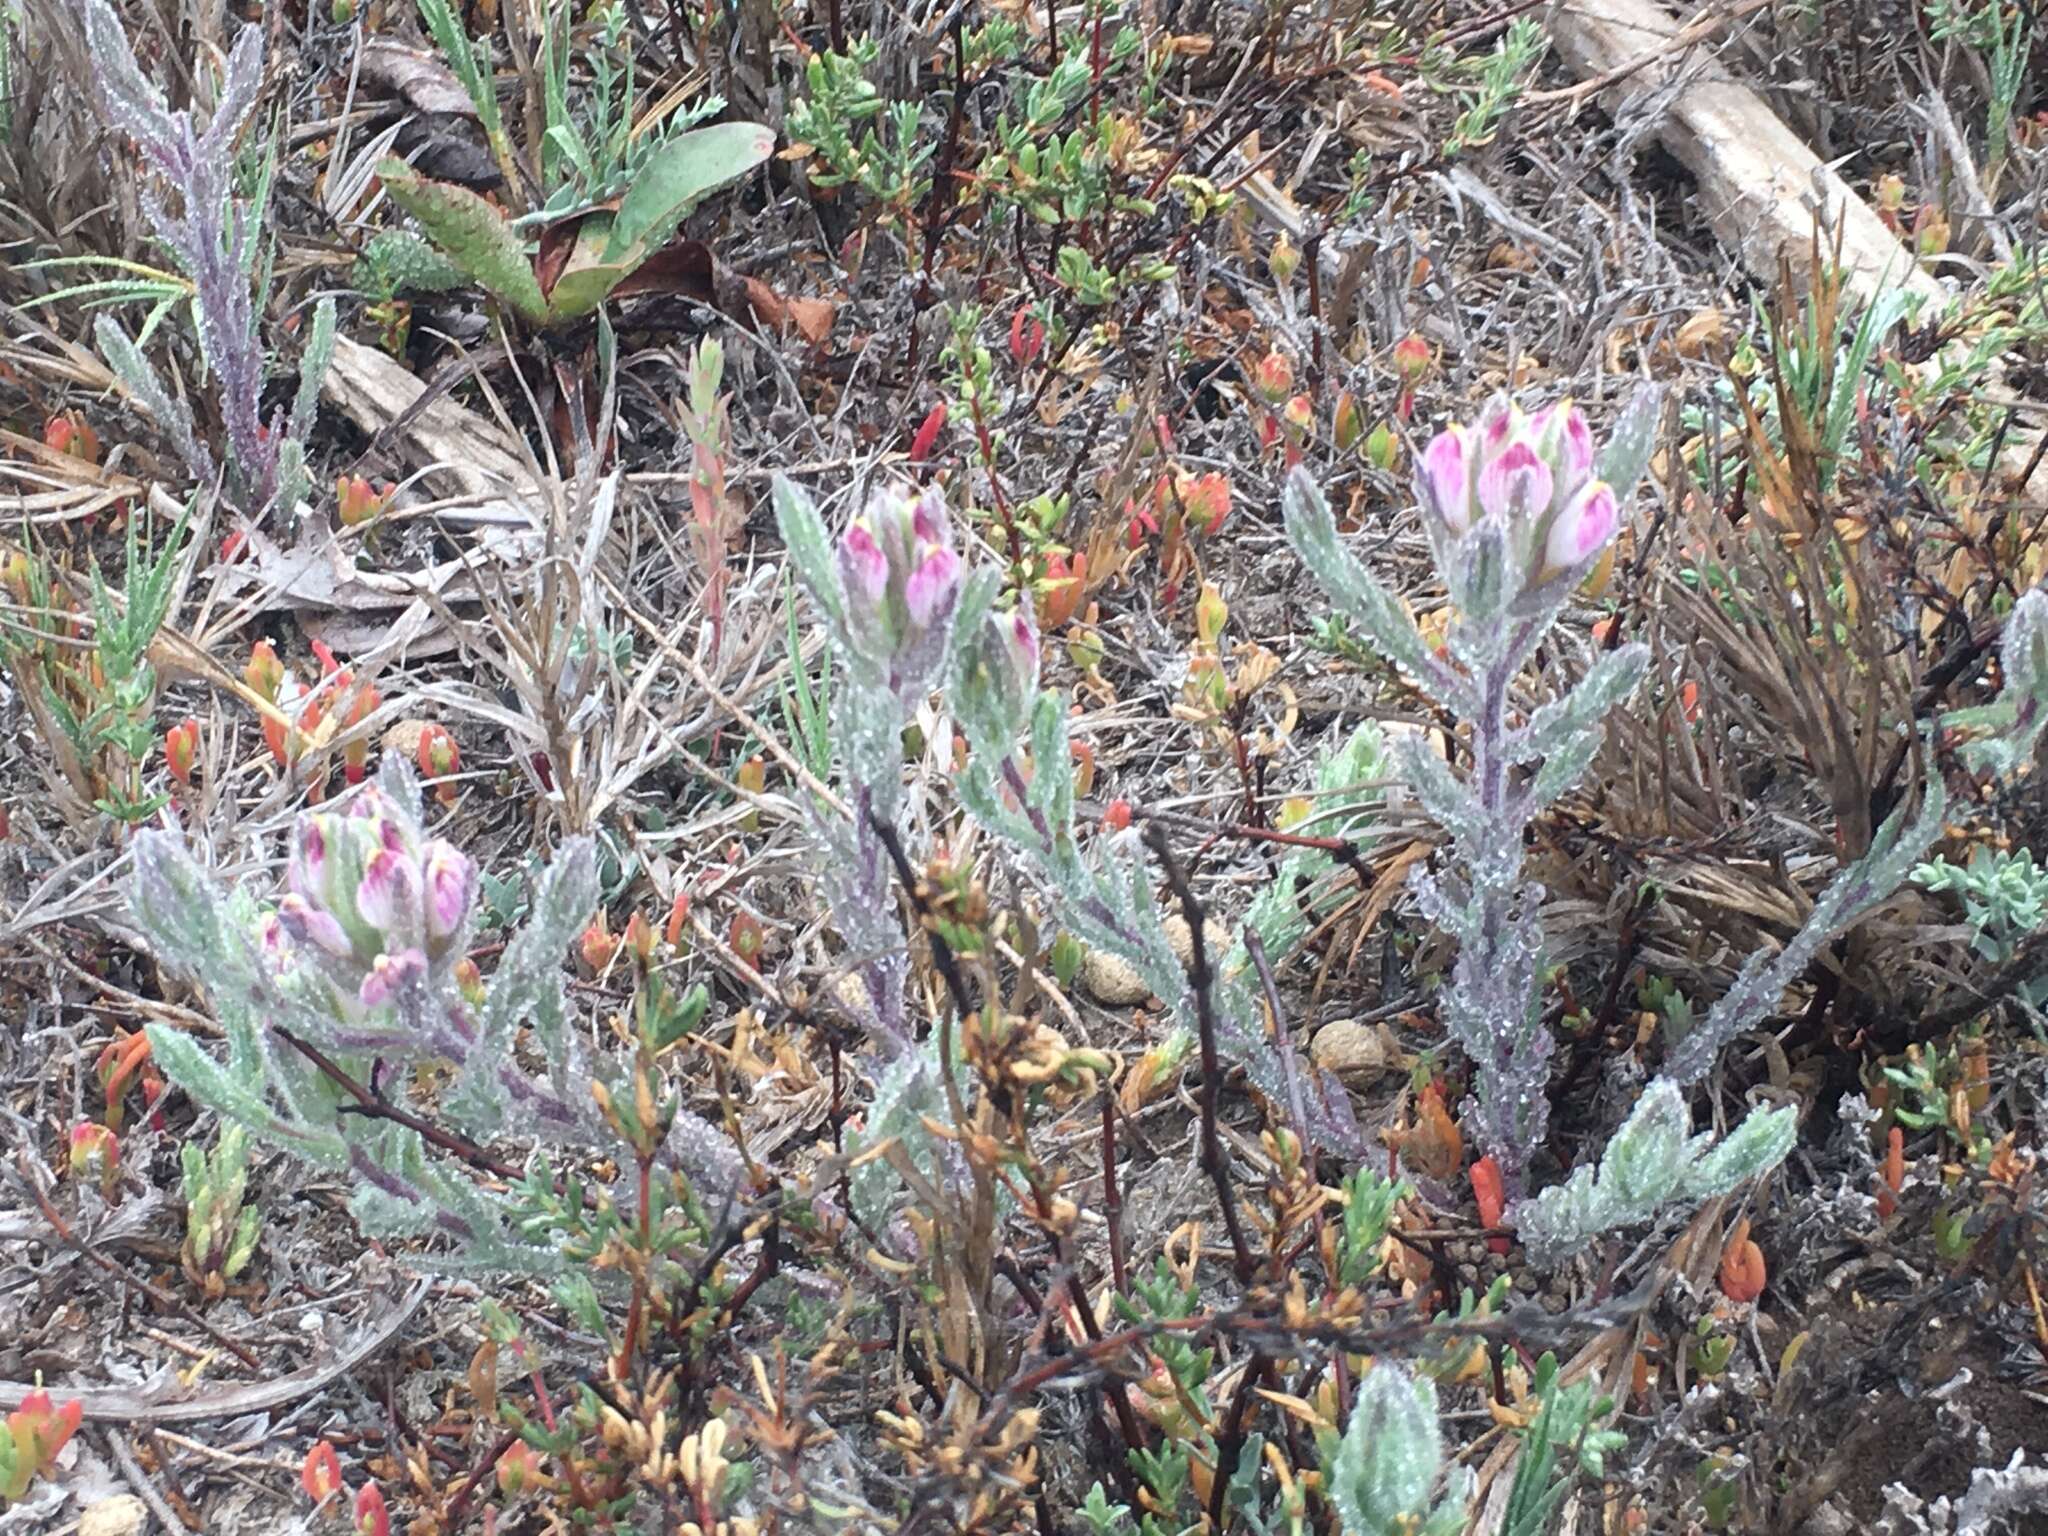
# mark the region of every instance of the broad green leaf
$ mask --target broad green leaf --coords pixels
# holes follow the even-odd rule
[[[756,123],[718,124],[677,135],[647,159],[618,209],[605,259],[619,262],[636,246],[651,251],[663,246],[686,215],[705,194],[744,175],[772,154],[775,139],[772,130]]]
[[[609,215],[598,213],[583,218],[570,255],[547,295],[550,321],[561,322],[576,319],[598,308],[608,294],[638,266],[638,255],[630,262],[616,262],[609,256],[609,235],[614,223]]]
[[[465,188],[426,179],[402,161],[388,158],[380,163],[377,173],[395,201],[421,223],[434,243],[477,283],[534,324],[546,320],[548,311],[523,240],[494,205]]]

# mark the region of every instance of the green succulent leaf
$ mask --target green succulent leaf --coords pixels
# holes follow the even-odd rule
[[[548,317],[548,303],[539,286],[523,239],[499,211],[486,200],[465,188],[427,179],[402,161],[388,158],[379,164],[378,174],[392,198],[424,227],[432,240],[470,278],[532,323],[542,323]]]

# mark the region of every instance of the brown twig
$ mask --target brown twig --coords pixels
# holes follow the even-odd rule
[[[961,1017],[966,1018],[976,1010],[951,948],[937,929],[936,916],[896,833],[870,811],[867,822],[887,852],[908,899],[925,930],[934,961]]]
[[[472,1495],[481,1484],[483,1479],[510,1448],[522,1438],[518,1430],[503,1431],[485,1452],[479,1461],[467,1472],[453,1502],[444,1514],[445,1529],[451,1532],[459,1531],[466,1519]]]
[[[102,1440],[129,1485],[168,1532],[183,1533],[191,1529],[156,1488],[127,1443],[121,1429],[109,1427],[102,1430]]]
[[[1257,971],[1274,1023],[1275,1043],[1286,1084],[1289,1100],[1288,1107],[1296,1135],[1304,1148],[1311,1147],[1306,1104],[1299,1078],[1299,1072],[1274,971],[1259,934],[1249,923],[1243,933],[1244,943]]]
[[[1131,812],[1135,820],[1165,822],[1184,827],[1197,828],[1212,836],[1314,849],[1326,852],[1356,875],[1363,887],[1370,889],[1376,879],[1360,848],[1348,839],[1295,832],[1247,824],[1217,824],[1178,812],[1153,809],[1132,805]]]
[[[1107,1228],[1113,1284],[1119,1295],[1129,1294],[1122,1228],[1123,1207],[1115,1166],[1117,1145],[1115,1131],[1116,1097],[1106,1089],[1103,1094],[1101,1144],[1104,1186],[1104,1217]]]
[[[1195,994],[1203,1077],[1201,1088],[1201,1163],[1215,1187],[1233,1252],[1235,1271],[1240,1282],[1249,1285],[1257,1269],[1237,1209],[1227,1163],[1217,1131],[1217,1114],[1222,1072],[1217,1046],[1212,991],[1213,975],[1203,931],[1204,913],[1168,844],[1163,827],[1156,820],[1146,827],[1145,840],[1159,860],[1191,933],[1190,979]]]
[[[274,1033],[313,1064],[316,1068],[356,1101],[353,1106],[340,1106],[336,1113],[357,1113],[367,1118],[386,1120],[413,1131],[424,1140],[480,1170],[514,1183],[524,1177],[521,1170],[495,1157],[470,1141],[387,1101],[381,1094],[366,1086],[314,1046],[279,1026],[273,1026]]]
[[[1225,1501],[1247,1438],[1247,1424],[1256,1385],[1272,1364],[1267,1356],[1260,1354],[1252,1357],[1229,1407],[1217,1446],[1217,1462],[1210,1495],[1208,1515],[1211,1528],[1220,1532],[1228,1528],[1225,1518]]]

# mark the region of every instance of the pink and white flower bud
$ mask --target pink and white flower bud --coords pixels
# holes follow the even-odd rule
[[[274,974],[281,974],[290,968],[292,943],[291,938],[282,921],[276,913],[265,913],[258,918],[255,925],[255,934],[259,952]]]
[[[1604,482],[1592,481],[1582,488],[1554,519],[1548,533],[1544,554],[1546,575],[1572,569],[1592,559],[1617,533],[1619,526],[1619,506],[1613,491]]]
[[[353,946],[338,920],[330,912],[313,907],[303,895],[292,891],[280,900],[277,917],[285,932],[295,941],[315,946],[337,959],[353,955]]]
[[[367,862],[356,892],[356,908],[363,922],[380,933],[389,934],[395,924],[402,923],[417,907],[419,895],[419,872],[413,861],[400,851],[385,846],[378,849]]]
[[[1470,482],[1466,432],[1461,426],[1453,425],[1435,436],[1424,450],[1417,482],[1427,511],[1432,512],[1454,537],[1462,536],[1470,526]]]
[[[1021,604],[1011,616],[1006,635],[1006,649],[1012,675],[1022,696],[1029,697],[1036,693],[1040,662],[1039,641],[1035,626],[1026,607]]]
[[[855,603],[872,606],[881,602],[887,590],[889,575],[888,560],[873,533],[862,519],[855,519],[846,530],[839,545],[839,564],[849,600]]]
[[[1486,463],[1478,478],[1477,497],[1482,515],[1506,522],[1520,522],[1535,518],[1548,510],[1553,490],[1553,475],[1527,438],[1516,437]]]
[[[876,494],[842,536],[838,557],[848,605],[848,622],[859,646],[874,661],[886,663],[893,672],[914,656],[931,663],[938,653],[920,643],[948,621],[963,579],[962,563],[953,548],[944,504],[939,492],[894,488]]]
[[[324,877],[327,855],[327,842],[319,819],[310,817],[301,821],[287,872],[288,889],[303,894],[319,890]]]
[[[1567,396],[1538,414],[1532,423],[1531,434],[1561,487],[1571,491],[1591,471],[1595,454],[1590,428],[1583,414]]]
[[[1481,450],[1483,455],[1489,457],[1502,451],[1513,438],[1519,435],[1526,423],[1520,408],[1511,402],[1503,402],[1497,397],[1482,416],[1480,423]]]
[[[349,804],[344,813],[347,817],[360,820],[376,820],[383,824],[379,835],[387,840],[398,833],[392,819],[392,806],[381,790],[373,784],[363,788]]]
[[[429,940],[440,943],[457,933],[468,914],[475,895],[478,877],[475,863],[444,840],[436,840],[428,849],[425,863],[424,918]]]
[[[388,1001],[407,981],[425,974],[427,963],[424,954],[416,949],[408,949],[396,955],[381,954],[376,957],[360,985],[358,995],[363,1006],[375,1008]]]
[[[959,558],[950,548],[932,547],[925,555],[907,580],[904,596],[906,609],[911,623],[921,630],[931,627],[957,590],[959,583]]]

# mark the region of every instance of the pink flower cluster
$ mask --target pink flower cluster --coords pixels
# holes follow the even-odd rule
[[[1455,546],[1483,527],[1499,528],[1532,588],[1587,567],[1619,531],[1620,509],[1614,490],[1592,474],[1595,455],[1591,432],[1582,413],[1566,398],[1530,416],[1503,398],[1496,398],[1472,427],[1454,425],[1437,435],[1423,451],[1416,474],[1417,492],[1424,510],[1447,541]]]
[[[838,547],[838,563],[848,605],[848,623],[856,637],[878,659],[903,653],[946,625],[959,592],[964,572],[953,546],[944,502],[936,488],[916,493],[903,488],[878,493],[848,526]]]
[[[460,957],[456,946],[477,894],[478,878],[475,863],[443,839],[422,842],[419,832],[375,787],[364,790],[345,811],[305,815],[298,824],[287,876],[288,892],[280,901],[270,939],[277,948],[282,937],[312,948],[346,973],[361,1007],[375,1008],[390,1000],[406,983]]]

